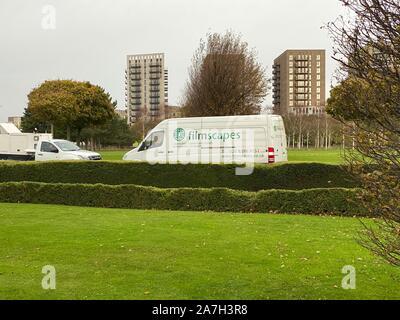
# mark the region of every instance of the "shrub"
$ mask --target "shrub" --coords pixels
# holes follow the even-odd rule
[[[167,188],[226,188],[238,190],[253,191],[272,189],[281,189],[296,190],[316,188],[351,188],[358,187],[358,183],[353,179],[339,166],[314,163],[286,164],[270,166],[256,166],[253,173],[248,176],[235,176],[236,165],[181,165],[165,164],[151,165],[146,163],[112,162],[87,162],[47,162],[15,163],[5,162],[0,164],[0,182],[23,181],[28,181],[52,183],[65,183],[100,184],[114,185],[129,184]]]
[[[269,190],[257,192],[251,192],[217,188],[205,189],[192,189],[188,188],[176,189],[161,189],[157,188],[131,185],[106,185],[98,184],[94,185],[84,184],[52,184],[32,182],[9,182],[0,184],[0,202],[51,204],[115,208],[174,210],[232,212],[285,213],[330,214],[351,216],[356,215],[362,216],[365,211],[357,201],[358,189],[311,189],[298,191],[282,190]]]

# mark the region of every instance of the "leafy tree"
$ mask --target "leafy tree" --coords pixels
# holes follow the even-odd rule
[[[46,132],[50,132],[51,128],[46,122],[41,122],[37,120],[35,120],[32,114],[28,108],[25,108],[21,123],[21,128],[23,132],[32,132],[36,131],[46,133]]]
[[[78,140],[82,129],[86,127],[104,124],[108,120],[114,116],[115,103],[113,104],[110,96],[103,88],[93,85],[88,82],[80,82],[69,80],[55,80],[51,81],[46,81],[38,87],[32,90],[28,96],[28,106],[25,112],[24,127],[32,127],[32,124],[37,123],[42,127],[55,126],[67,130],[67,139],[71,139],[71,130],[77,130]]]
[[[335,59],[340,63],[339,85],[332,90],[331,97],[328,101],[328,111],[345,125],[352,136],[355,153],[349,150],[346,158],[351,171],[359,176],[364,185],[362,199],[371,212],[378,218],[374,226],[366,226],[362,239],[362,244],[373,252],[381,256],[393,265],[400,265],[400,70],[400,4],[398,0],[361,0],[357,1],[341,0],[350,10],[353,18],[342,18],[328,25],[329,30],[335,43]]]
[[[258,114],[267,92],[268,81],[265,76],[265,70],[257,60],[255,51],[249,49],[247,43],[242,41],[241,36],[230,32],[223,34],[208,34],[206,42],[202,40],[193,58],[188,81],[183,99],[184,112],[185,116],[217,116]]]
[[[134,133],[132,129],[128,125],[124,119],[122,119],[116,114],[112,119],[108,121],[104,125],[93,127],[83,129],[81,133],[81,139],[86,142],[87,146],[90,146],[93,150],[103,146],[112,146],[120,148],[123,147],[132,147],[134,140]]]

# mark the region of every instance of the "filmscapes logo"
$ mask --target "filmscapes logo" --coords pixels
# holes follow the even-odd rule
[[[241,132],[223,131],[218,131],[204,132],[193,130],[187,132],[182,128],[177,128],[174,132],[173,136],[176,141],[181,142],[186,139],[189,141],[220,141],[225,142],[230,140],[233,141],[241,139],[242,135]]]
[[[185,130],[182,128],[177,128],[174,133],[174,139],[178,142],[180,142],[184,140],[186,135]]]
[[[230,140],[234,141],[240,139],[241,139],[241,133],[239,132],[229,132],[225,131],[209,132],[206,133],[197,131],[190,131],[188,137],[189,140],[194,141],[220,141],[225,142]]]

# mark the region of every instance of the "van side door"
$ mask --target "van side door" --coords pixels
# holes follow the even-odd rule
[[[165,134],[163,130],[154,132],[143,141],[138,150],[139,153],[142,153],[141,157],[143,161],[154,162],[166,162],[167,155],[165,144]]]
[[[201,120],[195,119],[177,119],[170,121],[166,130],[167,158],[168,163],[199,163],[200,149],[200,141],[202,140],[201,133]]]

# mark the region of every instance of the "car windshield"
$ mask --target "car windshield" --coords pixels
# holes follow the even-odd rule
[[[66,141],[62,140],[64,141],[59,141],[53,142],[63,151],[77,151],[81,149],[75,144],[69,141]]]

